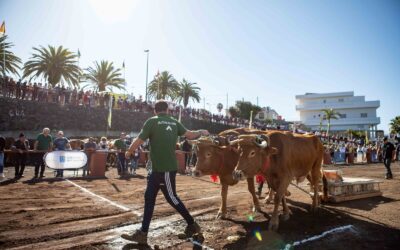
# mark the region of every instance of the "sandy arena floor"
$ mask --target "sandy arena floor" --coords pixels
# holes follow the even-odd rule
[[[51,170],[46,170],[47,178],[36,182],[30,180],[34,170],[29,166],[25,172],[25,177],[17,182],[9,180],[0,184],[0,249],[155,249],[159,248],[180,249],[202,249],[189,241],[179,239],[178,235],[186,225],[179,215],[169,206],[160,192],[154,214],[149,237],[149,247],[143,247],[121,239],[119,234],[139,228],[143,209],[146,170],[140,168],[138,176],[121,179],[117,178],[115,168],[107,173],[107,179],[88,180],[80,178],[55,179]],[[228,205],[228,220],[215,220],[220,203],[219,185],[209,181],[209,176],[198,179],[187,176],[177,176],[177,193],[202,227],[204,232],[203,247],[217,249],[282,249],[287,245],[322,233],[341,226],[352,225],[351,229],[326,235],[325,237],[299,245],[295,249],[398,249],[400,242],[400,163],[394,163],[392,167],[395,179],[391,180],[384,180],[384,164],[376,164],[365,166],[342,167],[345,177],[364,177],[382,180],[381,188],[384,196],[333,204],[324,204],[316,214],[309,212],[311,201],[310,197],[292,184],[289,189],[292,194],[287,200],[293,214],[288,221],[281,221],[278,232],[267,231],[269,216],[272,211],[272,205],[263,204],[263,213],[252,213],[251,199],[245,182],[229,188]],[[6,175],[13,177],[13,168],[6,168]],[[254,215],[254,221],[247,220],[249,215]],[[306,183],[301,183],[301,187],[308,189]],[[254,235],[256,231],[260,232],[259,238]]]

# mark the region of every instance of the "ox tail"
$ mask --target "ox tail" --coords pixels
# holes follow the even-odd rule
[[[323,190],[323,195],[322,199],[324,202],[328,201],[328,183],[326,178],[323,172],[323,169],[321,169],[322,178]]]

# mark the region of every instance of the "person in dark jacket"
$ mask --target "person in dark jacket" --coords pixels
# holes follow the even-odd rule
[[[5,177],[3,170],[4,172],[4,150],[6,141],[4,137],[2,136],[0,136],[0,181],[4,179]]]
[[[386,168],[387,172],[386,173],[386,179],[393,179],[393,177],[392,172],[390,167],[393,156],[393,153],[395,149],[394,145],[390,142],[389,142],[387,137],[385,137],[383,141],[384,143],[382,148],[383,154],[383,158],[384,164]]]
[[[27,153],[30,147],[29,146],[29,141],[28,141],[23,133],[20,133],[19,138],[14,144],[12,148],[13,151],[17,151],[14,159],[15,167],[15,179],[18,179],[23,177],[23,173],[25,168],[27,156]]]

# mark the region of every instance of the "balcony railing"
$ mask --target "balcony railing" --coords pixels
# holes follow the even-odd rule
[[[329,108],[336,109],[344,109],[365,108],[378,108],[380,105],[380,101],[365,101],[367,102],[363,102],[357,103],[358,102],[352,103],[351,102],[345,103],[347,102],[339,103],[333,103],[305,104],[296,105],[296,110],[300,111],[301,110],[314,110],[331,109]]]
[[[330,121],[331,125],[369,125],[367,124],[373,125],[380,124],[380,117],[373,117],[369,118],[344,118],[336,119],[338,120],[333,119]],[[310,126],[316,126],[320,124],[320,119],[313,119],[315,118],[311,119],[302,120],[303,123]],[[328,121],[324,120],[323,119],[322,124],[326,125]]]

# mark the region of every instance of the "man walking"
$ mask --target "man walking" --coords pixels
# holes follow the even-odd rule
[[[386,168],[387,172],[386,173],[386,179],[393,179],[393,177],[390,166],[393,157],[393,153],[395,149],[394,145],[390,142],[389,142],[387,137],[384,137],[383,143],[384,142],[382,150],[383,150],[383,158],[384,164]]]
[[[152,169],[147,178],[147,186],[144,196],[145,200],[143,221],[141,229],[137,230],[131,234],[122,234],[122,238],[142,244],[147,244],[147,236],[151,219],[153,214],[157,194],[160,188],[164,196],[170,205],[176,209],[188,224],[185,230],[185,234],[189,237],[197,233],[201,232],[200,226],[195,221],[179,198],[176,193],[176,187],[175,180],[177,169],[177,162],[175,154],[176,143],[178,136],[184,136],[190,139],[195,139],[201,136],[205,136],[209,135],[208,130],[189,131],[179,122],[168,115],[168,106],[167,102],[161,100],[156,102],[155,107],[155,116],[146,121],[139,135],[132,143],[126,153],[126,158],[129,158],[136,149],[148,139],[150,140],[150,156],[152,163]]]
[[[48,128],[44,128],[42,133],[38,135],[36,141],[34,145],[34,149],[35,151],[39,151],[36,155],[35,169],[34,178],[38,178],[39,170],[39,166],[40,168],[40,178],[44,178],[45,165],[44,160],[43,158],[46,152],[47,151],[51,151],[52,147],[52,138],[50,134],[50,129]]]

